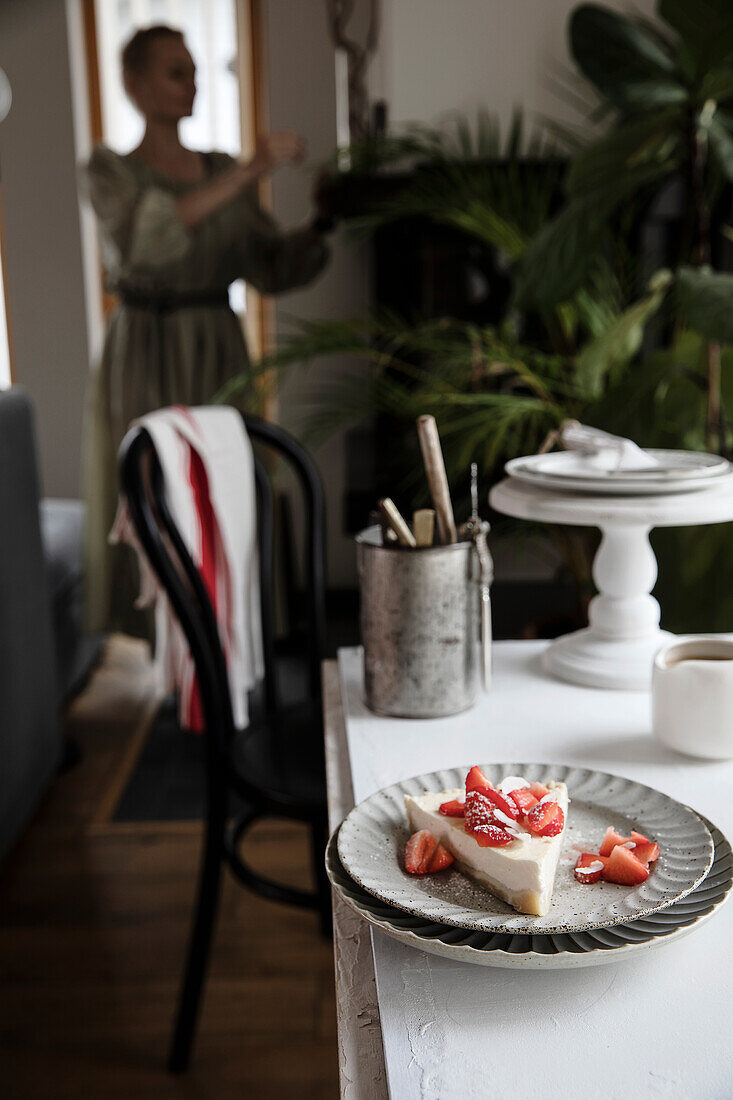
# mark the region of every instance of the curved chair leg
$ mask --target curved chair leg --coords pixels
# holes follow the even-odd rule
[[[260,896],[270,900],[311,909],[320,909],[320,895],[315,891],[306,891],[279,883],[253,871],[239,852],[239,844],[246,832],[253,823],[263,817],[276,816],[253,808],[242,812],[224,835],[224,851],[233,874],[244,885]]]
[[[328,838],[328,827],[325,819],[321,819],[311,824],[310,834],[313,872],[316,884],[321,934],[328,938],[332,937],[332,901],[331,888],[325,868],[325,855]]]
[[[222,839],[225,822],[223,818],[220,822],[208,821],[204,850],[200,871],[195,915],[190,936],[186,963],[179,996],[174,1028],[168,1059],[168,1068],[171,1073],[184,1072],[188,1067],[197,1022],[200,999],[208,962],[220,890],[222,862]]]

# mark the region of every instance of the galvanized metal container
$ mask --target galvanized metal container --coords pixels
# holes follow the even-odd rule
[[[472,541],[418,549],[382,544],[381,528],[373,525],[356,536],[360,597],[360,621],[364,655],[366,705],[374,712],[386,716],[423,718],[451,715],[467,709],[475,699],[478,684],[480,600],[478,558]]]

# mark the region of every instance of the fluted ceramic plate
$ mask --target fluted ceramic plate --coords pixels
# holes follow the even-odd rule
[[[515,458],[505,464],[505,471],[511,476],[536,486],[605,495],[643,495],[688,492],[720,484],[720,478],[730,481],[733,467],[728,460],[718,455],[680,450],[647,449],[646,453],[658,460],[659,466],[636,471],[595,469],[575,451],[561,451]]]
[[[409,830],[403,796],[463,787],[469,766],[438,771],[407,779],[375,793],[352,810],[339,831],[338,854],[347,872],[369,893],[391,905],[422,918],[476,931],[512,934],[552,934],[575,933],[609,927],[653,914],[684,898],[704,879],[712,863],[714,846],[709,830],[693,810],[656,790],[629,779],[590,769],[535,763],[482,764],[485,774],[495,785],[506,775],[522,775],[530,781],[555,779],[566,783],[571,800],[550,911],[543,918],[519,914],[455,869],[433,875],[413,876],[403,870],[403,853]],[[661,854],[647,880],[635,888],[601,882],[588,886],[577,883],[572,872],[580,850],[597,851],[609,824],[626,836],[633,828],[659,843]]]
[[[641,951],[675,942],[707,921],[730,896],[733,883],[733,855],[730,844],[720,830],[706,821],[714,843],[714,858],[710,870],[701,883],[681,901],[645,918],[592,932],[537,935],[475,932],[415,917],[376,899],[355,882],[341,864],[337,849],[338,829],[331,839],[326,854],[326,867],[331,882],[338,896],[365,920],[399,942],[429,953],[459,961],[500,968],[551,969],[587,967],[625,959]]]

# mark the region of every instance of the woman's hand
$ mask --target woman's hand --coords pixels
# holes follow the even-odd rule
[[[255,154],[246,167],[252,174],[258,176],[271,171],[280,164],[286,163],[299,164],[305,159],[306,147],[304,139],[293,130],[275,131],[262,137],[257,143]]]
[[[295,131],[277,131],[263,137],[257,144],[255,153],[251,160],[237,162],[230,168],[177,199],[176,204],[181,221],[187,227],[197,224],[239,195],[246,186],[253,183],[261,176],[283,163],[301,163],[305,156],[305,142]]]

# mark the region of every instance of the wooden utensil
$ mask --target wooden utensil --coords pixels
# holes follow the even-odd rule
[[[390,498],[384,498],[378,502],[380,512],[384,520],[396,535],[400,544],[404,546],[415,547],[417,544],[414,536],[398,509]]]
[[[419,509],[413,512],[413,530],[416,542],[418,547],[429,547],[433,545],[435,518],[435,511],[432,509]]]
[[[443,545],[457,542],[457,533],[450,494],[436,421],[432,415],[423,415],[417,418],[417,427],[424,464],[436,515],[439,539]]]

